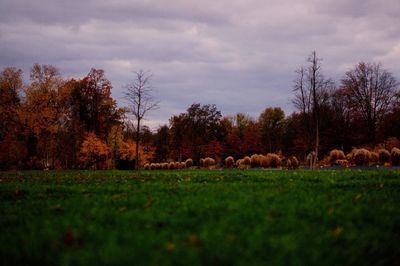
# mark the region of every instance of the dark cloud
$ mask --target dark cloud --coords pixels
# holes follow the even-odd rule
[[[256,117],[266,106],[282,106],[287,113],[293,110],[291,103],[294,74],[295,69],[304,64],[308,55],[314,50],[323,58],[323,69],[326,76],[339,80],[343,73],[359,61],[379,61],[399,78],[400,70],[400,2],[396,0],[379,1],[367,0],[284,1],[240,0],[223,1],[151,0],[134,1],[116,0],[63,1],[45,0],[2,0],[0,4],[0,67],[15,66],[23,69],[27,75],[33,63],[54,64],[60,68],[65,77],[83,77],[91,67],[102,68],[114,85],[113,95],[123,106],[122,90],[133,78],[132,70],[151,70],[154,75],[152,82],[156,96],[161,102],[159,110],[152,113],[147,124],[154,126],[167,122],[170,116],[184,111],[193,102],[214,103],[226,114],[245,112]]]

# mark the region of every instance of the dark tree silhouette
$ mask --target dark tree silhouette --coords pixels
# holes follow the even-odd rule
[[[349,100],[350,108],[363,119],[367,126],[369,141],[372,145],[376,143],[376,132],[379,123],[383,121],[383,117],[391,110],[395,101],[396,91],[398,84],[395,78],[387,70],[383,69],[380,64],[372,63],[367,63],[361,62],[353,69],[346,72],[345,76],[342,80],[342,85]]]

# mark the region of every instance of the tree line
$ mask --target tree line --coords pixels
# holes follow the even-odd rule
[[[0,168],[4,170],[11,169],[130,169],[151,162],[184,161],[191,157],[196,165],[201,158],[210,157],[218,162],[229,156],[240,159],[247,155],[273,153],[297,156],[303,160],[310,151],[316,152],[317,158],[336,148],[346,151],[356,147],[374,147],[381,146],[385,148],[400,146],[400,96],[399,85],[394,76],[379,64],[362,62],[349,69],[338,83],[324,76],[322,69],[322,60],[313,52],[302,67],[297,70],[294,78],[292,99],[296,111],[288,115],[279,107],[268,107],[255,118],[243,113],[224,116],[216,105],[195,103],[188,107],[186,111],[172,116],[167,123],[153,132],[141,123],[147,112],[157,108],[157,102],[153,100],[151,88],[151,74],[141,71],[135,72],[133,82],[125,87],[125,96],[129,103],[128,107],[119,107],[111,95],[112,85],[102,70],[93,68],[82,79],[64,79],[55,66],[35,64],[30,70],[30,84],[24,84],[21,70],[11,67],[4,68],[0,74]]]

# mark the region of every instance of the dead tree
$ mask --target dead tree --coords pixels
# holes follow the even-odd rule
[[[295,73],[299,74],[295,80],[294,90],[296,94],[293,102],[295,106],[303,114],[306,130],[306,131],[310,136],[314,134],[314,148],[315,158],[312,162],[311,167],[313,169],[318,161],[318,155],[320,139],[320,107],[327,89],[333,87],[333,82],[329,79],[325,79],[322,73],[320,63],[323,59],[317,58],[316,51],[313,51],[307,60],[309,66],[302,67]]]
[[[125,97],[129,104],[130,104],[129,109],[130,112],[133,116],[136,122],[136,137],[135,141],[136,145],[135,156],[135,169],[139,171],[140,165],[139,151],[140,137],[140,133],[141,123],[148,111],[158,109],[158,101],[155,101],[152,95],[153,90],[150,85],[150,82],[152,75],[148,72],[141,70],[137,72],[134,72],[135,76],[133,81],[130,84],[126,85],[126,92],[124,92]]]

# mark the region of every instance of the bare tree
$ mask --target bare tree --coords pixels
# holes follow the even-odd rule
[[[315,131],[314,147],[315,157],[314,163],[318,162],[318,156],[320,137],[319,131],[320,129],[320,107],[325,99],[326,91],[330,88],[334,87],[333,82],[329,79],[325,79],[322,73],[321,64],[322,59],[318,58],[314,50],[307,59],[308,65],[307,67],[302,67],[296,71],[297,75],[298,75],[294,82],[295,100],[294,98],[293,103],[298,110],[303,114],[305,127],[308,134],[310,135],[313,127]],[[314,164],[310,166],[314,168]]]
[[[130,112],[133,116],[136,122],[136,137],[135,141],[136,145],[135,156],[135,169],[139,171],[140,165],[139,151],[140,137],[140,132],[141,123],[148,111],[158,109],[159,102],[154,100],[152,93],[153,91],[150,85],[150,81],[152,77],[150,73],[142,70],[138,70],[140,71],[134,72],[135,76],[133,81],[129,84],[125,86],[127,90],[124,94],[126,99],[130,104],[129,109]]]
[[[360,115],[367,125],[369,140],[374,145],[376,141],[376,133],[379,122],[382,121],[384,116],[388,113],[395,103],[397,85],[399,85],[394,77],[386,70],[382,69],[381,64],[371,63],[367,63],[361,62],[353,69],[347,72],[342,81],[343,86],[350,103],[350,109],[354,112]]]

